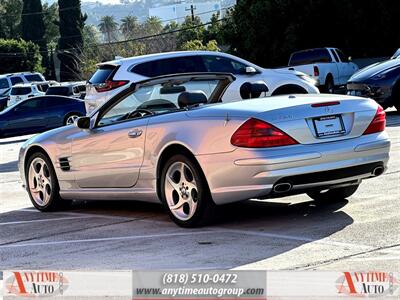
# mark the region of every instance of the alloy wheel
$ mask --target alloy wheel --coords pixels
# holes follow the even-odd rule
[[[194,177],[193,172],[189,166],[182,162],[174,162],[168,169],[166,173],[164,186],[166,202],[172,214],[179,220],[184,221],[191,219],[195,213],[198,203],[198,186]]]
[[[38,157],[31,162],[28,173],[29,187],[29,191],[33,199],[37,205],[42,206],[46,206],[49,202],[51,197],[52,189],[52,181],[49,168],[46,163],[42,158]]]

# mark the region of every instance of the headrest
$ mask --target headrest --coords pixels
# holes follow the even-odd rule
[[[265,82],[261,81],[258,81],[254,82],[244,82],[240,88],[240,94],[242,98],[243,99],[247,99],[256,98],[260,97],[261,93],[266,92],[269,90]]]
[[[202,91],[191,91],[189,92],[185,91],[187,92],[182,92],[178,97],[178,104],[180,108],[182,108],[199,104],[203,104],[208,102],[206,94]]]

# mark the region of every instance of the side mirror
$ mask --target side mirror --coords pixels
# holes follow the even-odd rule
[[[245,69],[245,74],[253,74],[257,73],[257,70],[253,67],[247,66]]]
[[[90,127],[91,120],[90,117],[86,116],[82,117],[79,117],[75,122],[76,126],[81,129],[89,129]]]

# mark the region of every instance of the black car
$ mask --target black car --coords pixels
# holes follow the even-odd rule
[[[366,67],[357,72],[348,80],[347,87],[347,94],[350,95],[360,96],[372,98],[376,101],[385,109],[394,105],[399,112],[400,110],[400,58],[397,58],[374,64]]]
[[[0,112],[0,138],[14,136],[29,134],[41,132],[58,127],[72,124],[77,117],[82,116],[86,114],[84,102],[78,99],[59,96],[38,96],[40,97],[29,98],[5,109]]]

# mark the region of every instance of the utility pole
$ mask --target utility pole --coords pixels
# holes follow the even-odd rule
[[[191,5],[190,4],[190,9],[186,8],[185,10],[188,11],[190,10],[191,12],[191,18],[193,23],[195,19],[194,10],[197,8],[193,5],[193,1]]]

